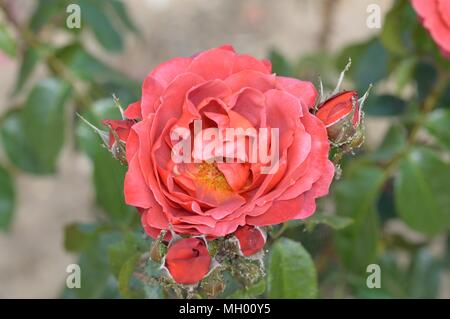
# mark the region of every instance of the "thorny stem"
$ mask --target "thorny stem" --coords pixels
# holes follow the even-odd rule
[[[429,112],[433,110],[437,103],[439,98],[442,94],[446,87],[448,79],[450,78],[450,74],[441,71],[438,75],[437,82],[421,106],[421,111],[415,124],[411,130],[408,137],[404,148],[385,166],[384,176],[382,186],[394,173],[399,163],[402,159],[411,149],[415,144],[417,140],[419,131],[423,126]]]
[[[288,229],[288,225],[287,223],[283,223],[280,228],[275,234],[271,235],[271,238],[274,240],[278,238]]]
[[[69,84],[74,89],[74,99],[76,103],[88,109],[92,105],[92,101],[90,97],[79,90],[77,87],[78,78],[67,68],[63,62],[50,52],[46,52],[45,54],[47,66],[50,70]],[[16,30],[28,47],[31,47],[39,51],[43,47],[43,43],[29,30],[20,25],[12,13],[10,8],[4,0],[0,0],[0,8],[4,13],[5,18],[7,19]]]

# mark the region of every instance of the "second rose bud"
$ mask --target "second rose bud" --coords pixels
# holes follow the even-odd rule
[[[195,284],[204,278],[210,270],[211,260],[205,241],[198,238],[184,238],[177,241],[169,246],[165,260],[165,266],[175,282],[186,285]]]
[[[319,105],[316,115],[325,125],[331,142],[338,146],[354,142],[358,135],[358,130],[362,128],[361,125],[362,115],[358,99],[358,93],[355,91],[343,91],[327,99],[326,101]],[[360,145],[355,145],[356,147]]]
[[[205,239],[192,237],[193,238],[183,238],[175,241],[169,244],[164,260],[164,266],[169,273],[171,278],[178,284],[189,285],[196,284],[205,278],[212,268],[213,260],[208,249]],[[262,250],[266,242],[266,236],[264,231],[257,227],[246,225],[238,228],[234,235],[237,240],[240,254],[244,257],[254,256]],[[165,244],[158,242],[152,249],[152,259],[159,262],[160,258],[153,257],[155,249],[160,252],[157,246]]]

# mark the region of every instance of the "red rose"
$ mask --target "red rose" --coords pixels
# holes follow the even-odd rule
[[[148,76],[143,83],[141,100],[125,109],[125,117],[141,121],[133,125],[126,143],[126,152],[128,165],[124,188],[126,203],[140,208],[143,226],[147,233],[155,238],[162,229],[168,229],[170,224],[175,232],[193,235],[222,236],[235,232],[238,227],[248,224],[255,226],[271,225],[294,219],[304,219],[314,213],[316,206],[316,198],[327,194],[334,172],[333,164],[328,160],[329,144],[325,125],[309,111],[314,105],[317,93],[312,83],[271,74],[270,62],[258,60],[250,56],[237,54],[230,45],[202,52],[190,58],[175,58],[156,67]],[[226,149],[232,139],[224,139],[213,142],[203,137],[212,132],[221,134],[229,128],[241,130],[239,138],[245,142],[243,151],[235,153],[233,147]],[[178,142],[177,136],[186,142],[194,142],[193,152],[181,152],[195,163],[176,162],[173,157]],[[257,151],[278,154],[274,161],[260,158],[255,159],[249,145],[254,138],[251,131],[267,133],[260,138]],[[196,132],[196,124],[200,120],[203,126]],[[212,147],[214,154],[205,155],[206,150]],[[188,136],[178,135],[179,130],[186,132]],[[201,145],[199,152],[195,145]],[[225,159],[233,162],[219,162]]]
[[[165,264],[173,279],[180,284],[194,284],[203,279],[206,274],[208,273],[211,261],[209,253],[204,241],[197,238],[185,238],[177,241],[169,247],[165,260]]]
[[[246,225],[245,226],[238,228],[235,233],[236,238],[238,239],[241,252],[244,256],[250,256],[255,254],[259,252],[265,246],[266,238],[263,233],[259,228]]]
[[[434,40],[440,48],[444,55],[450,59],[450,0],[412,0],[412,4],[415,10],[421,18],[424,26],[430,33]]]

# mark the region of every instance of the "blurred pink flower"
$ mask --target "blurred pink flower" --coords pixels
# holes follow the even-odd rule
[[[420,17],[423,25],[430,33],[432,37],[445,56],[450,59],[450,0],[412,0],[412,6]]]

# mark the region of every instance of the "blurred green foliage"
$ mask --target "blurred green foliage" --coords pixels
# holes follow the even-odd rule
[[[12,20],[8,26],[0,25],[0,49],[11,56],[16,56],[21,62],[13,94],[18,95],[30,91],[23,105],[13,105],[9,111],[0,116],[0,133],[2,146],[8,160],[0,165],[0,229],[7,230],[13,221],[13,214],[15,199],[13,172],[18,169],[33,174],[43,175],[55,173],[59,153],[67,140],[66,135],[76,135],[77,148],[91,160],[93,167],[92,181],[94,186],[96,202],[103,213],[95,217],[98,221],[91,224],[70,224],[65,229],[65,250],[78,254],[83,286],[79,289],[65,289],[62,296],[66,298],[82,298],[119,297],[119,290],[123,297],[144,296],[134,291],[133,268],[137,253],[142,254],[149,245],[140,230],[138,213],[125,205],[122,186],[126,168],[112,158],[108,150],[102,147],[100,138],[77,117],[77,112],[100,128],[102,118],[120,118],[120,114],[112,99],[112,94],[117,94],[124,105],[139,99],[140,87],[138,83],[117,71],[96,57],[85,48],[81,38],[84,33],[92,33],[103,48],[109,52],[120,52],[123,48],[123,31],[132,32],[138,37],[137,30],[127,13],[124,4],[117,0],[95,0],[83,1],[39,0],[26,26],[17,26]],[[70,4],[78,4],[82,9],[82,29],[67,29],[66,24],[66,7]],[[70,40],[63,45],[56,45],[43,39],[41,33],[54,31],[65,32]],[[48,75],[34,84],[29,81],[38,65],[45,66]],[[2,4],[3,15],[10,18],[7,6]],[[68,125],[68,120],[76,125]],[[76,132],[69,132],[74,127]],[[16,37],[11,36],[14,30]]]
[[[270,252],[266,257],[268,279],[249,287],[241,287],[230,279],[223,297],[252,298],[257,296],[281,298],[344,297],[349,295],[362,298],[434,298],[438,296],[443,269],[449,269],[450,251],[448,232],[450,227],[450,62],[444,59],[418,20],[408,1],[398,0],[387,15],[380,34],[365,42],[352,44],[338,52],[315,52],[291,62],[275,49],[268,53],[275,73],[310,80],[316,83],[319,73],[326,88],[331,88],[350,56],[354,62],[345,83],[345,88],[365,91],[369,83],[375,86],[365,110],[367,118],[382,117],[392,123],[377,149],[366,147],[343,160],[343,178],[335,182],[331,197],[333,205],[319,205],[316,215],[304,221],[294,221],[273,228],[269,240]],[[120,52],[124,47],[123,32],[139,33],[120,0],[39,0],[26,26],[0,23],[0,50],[22,62],[13,94],[29,93],[22,105],[11,105],[11,109],[0,116],[0,137],[7,160],[0,163],[0,229],[7,231],[13,221],[16,194],[13,173],[17,170],[39,175],[55,173],[57,160],[70,129],[74,126],[78,150],[86,154],[92,164],[96,203],[102,212],[93,224],[71,224],[65,228],[65,249],[79,255],[83,284],[81,289],[64,289],[62,296],[66,298],[134,298],[138,297],[159,298],[166,296],[157,284],[138,281],[133,275],[149,248],[151,240],[144,236],[139,224],[139,214],[124,204],[122,185],[126,168],[112,158],[95,133],[75,116],[75,111],[100,128],[100,119],[121,117],[110,96],[115,93],[124,105],[139,99],[139,84],[104,63],[85,48],[81,36],[90,32],[106,52]],[[82,28],[72,30],[65,28],[66,8],[69,3],[79,4],[82,9]],[[382,270],[382,288],[370,289],[366,287],[367,264],[378,263]],[[400,221],[423,236],[413,242],[406,234],[389,231],[387,225],[392,220]],[[71,40],[61,46],[41,39],[43,30],[66,32]],[[46,66],[47,76],[34,83],[28,83],[38,65]],[[438,256],[430,254],[430,244],[439,239],[445,242],[444,252]],[[144,275],[154,274],[156,265],[149,264],[143,271]],[[399,260],[400,255],[407,256],[406,263]],[[7,8],[3,6],[3,14],[8,17]],[[76,125],[66,125],[69,118]]]
[[[333,185],[334,209],[331,216],[347,217],[353,221],[343,229],[332,232],[324,226],[307,227],[308,220],[301,222],[290,222],[294,228],[286,227],[283,236],[302,242],[314,258],[319,278],[319,297],[343,297],[349,294],[361,298],[436,298],[440,289],[442,272],[449,269],[447,261],[450,253],[448,232],[450,228],[450,165],[449,161],[450,121],[450,62],[444,59],[428,34],[421,25],[408,0],[397,0],[385,18],[380,35],[361,43],[351,44],[334,54],[327,52],[316,52],[300,58],[295,62],[287,60],[279,51],[272,50],[270,55],[275,73],[309,80],[317,83],[317,74],[320,74],[325,87],[330,89],[334,87],[338,72],[344,67],[350,57],[353,63],[346,79],[345,88],[364,92],[370,83],[375,84],[364,110],[368,121],[373,117],[386,119],[390,126],[380,144],[374,149],[366,144],[356,155],[349,155],[342,163],[343,177]],[[382,285],[381,289],[370,289],[366,287],[367,267],[371,263],[380,264]],[[387,227],[389,221],[402,221],[411,230],[422,235],[419,241],[411,241],[410,236],[403,232],[395,233]],[[430,246],[440,241],[445,242],[442,255],[430,254]],[[400,260],[400,255],[407,256],[406,266]]]

